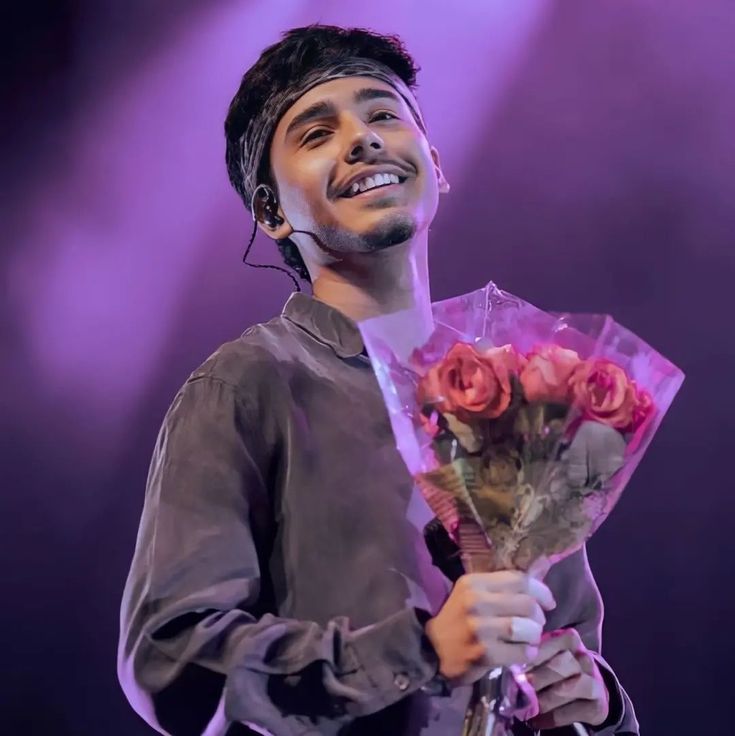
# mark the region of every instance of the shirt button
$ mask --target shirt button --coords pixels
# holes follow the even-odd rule
[[[410,684],[410,679],[406,673],[397,673],[394,679],[394,683],[397,688],[401,691],[407,690]]]

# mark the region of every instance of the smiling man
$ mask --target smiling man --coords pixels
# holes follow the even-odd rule
[[[376,735],[459,735],[471,684],[496,665],[525,664],[539,696],[541,715],[517,732],[561,726],[568,733],[636,734],[638,729],[630,702],[599,654],[602,605],[583,551],[547,571],[456,575],[433,566],[422,533],[431,516],[396,450],[386,410],[355,322],[407,309],[416,316],[416,330],[430,306],[427,262],[428,228],[448,187],[413,93],[417,68],[397,39],[354,29],[314,26],[290,31],[247,71],[226,117],[227,163],[231,182],[291,267],[313,286],[313,295],[292,294],[281,315],[222,346],[188,377],[165,417],[151,463],[142,520],[122,607],[118,675],[132,705],[155,729],[172,734]]]

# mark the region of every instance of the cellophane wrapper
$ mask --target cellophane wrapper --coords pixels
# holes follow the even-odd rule
[[[408,356],[398,356],[392,347],[391,328],[382,316],[358,324],[388,410],[398,450],[430,506],[474,570],[528,569],[537,558],[546,557],[552,564],[577,551],[609,515],[651,441],[685,376],[676,366],[608,315],[549,314],[489,283],[480,290],[433,304],[433,333]],[[471,381],[466,386],[449,368],[444,381],[430,380],[447,357],[471,349],[476,356],[513,357],[504,379],[506,408],[496,417],[493,411],[473,412],[481,403]],[[448,383],[473,400],[470,410],[455,409],[442,390]],[[571,355],[578,364],[572,378],[565,377]],[[565,388],[560,395],[559,381],[570,380],[576,389]],[[542,388],[551,386],[551,396],[544,397]],[[505,404],[494,403],[495,413]]]

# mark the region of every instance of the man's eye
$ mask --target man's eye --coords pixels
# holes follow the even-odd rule
[[[372,123],[373,122],[381,120],[392,119],[396,119],[399,117],[394,113],[389,111],[385,111],[380,111],[373,114],[370,119]]]
[[[303,139],[301,144],[306,144],[322,138],[329,134],[328,130],[323,128],[311,130]]]

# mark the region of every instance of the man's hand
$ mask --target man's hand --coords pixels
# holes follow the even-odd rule
[[[537,693],[540,709],[539,715],[529,722],[535,730],[558,728],[577,722],[592,726],[601,725],[609,714],[609,695],[598,666],[582,642],[578,633],[574,628],[547,633],[543,636],[538,656],[527,673],[527,679]]]
[[[473,683],[496,666],[531,663],[538,658],[545,618],[544,610],[552,610],[556,605],[552,593],[540,579],[548,569],[548,564],[545,569],[536,571],[535,576],[517,572],[473,573],[460,577],[440,612],[426,624],[426,632],[440,660],[439,673],[456,685]]]

